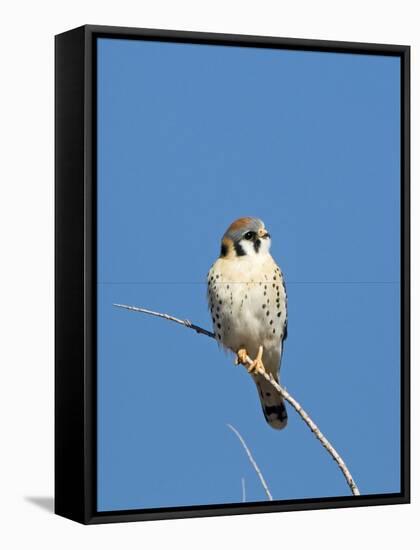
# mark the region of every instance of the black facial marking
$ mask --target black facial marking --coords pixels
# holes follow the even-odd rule
[[[235,242],[234,244],[234,248],[237,256],[243,256],[247,254],[239,242]]]
[[[257,239],[256,239],[253,244],[254,249],[256,253],[258,253],[261,246],[261,240]]]
[[[228,249],[226,245],[224,244],[222,244],[221,247],[221,251],[220,253],[221,257],[225,257],[227,255]]]

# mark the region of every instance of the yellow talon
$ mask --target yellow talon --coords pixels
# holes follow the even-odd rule
[[[260,346],[258,352],[257,356],[250,366],[247,368],[248,372],[252,374],[265,373],[265,368],[262,360],[263,350],[263,346]]]
[[[243,348],[238,350],[235,362],[236,365],[243,364],[243,365],[247,364],[247,353],[246,349]]]

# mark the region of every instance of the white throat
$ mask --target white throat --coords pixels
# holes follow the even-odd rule
[[[271,238],[264,238],[259,240],[260,242],[259,246],[256,248],[254,241],[250,240],[243,239],[240,241],[240,245],[245,253],[245,255],[239,258],[245,258],[264,261],[269,253],[271,242]]]

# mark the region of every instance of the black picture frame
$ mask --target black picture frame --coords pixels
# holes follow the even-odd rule
[[[55,161],[55,458],[55,513],[85,524],[287,511],[406,503],[410,502],[410,52],[409,46],[190,32],[86,25],[55,36],[55,132],[56,138]],[[401,405],[401,493],[354,497],[326,498],[260,503],[246,503],[102,512],[96,509],[96,304],[96,39],[106,37],[234,46],[352,53],[399,57],[401,61]]]

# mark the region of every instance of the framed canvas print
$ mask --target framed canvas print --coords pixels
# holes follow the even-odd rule
[[[91,26],[85,26],[56,36],[56,446],[55,513],[83,523],[92,523],[403,503],[409,500],[409,46],[400,46]]]

